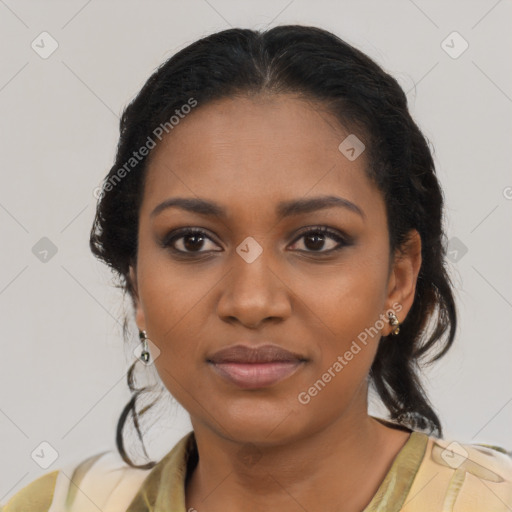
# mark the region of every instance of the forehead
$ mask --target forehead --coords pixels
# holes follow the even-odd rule
[[[337,121],[334,116],[323,109],[320,104],[288,95],[264,95],[266,96],[238,97],[218,100],[196,108],[179,122],[154,151],[153,160],[172,160],[175,164],[206,159],[213,164],[218,160],[236,161],[236,158],[244,159],[243,168],[250,168],[256,157],[254,149],[266,149],[260,152],[258,161],[268,160],[280,155],[280,160],[300,160],[305,156],[312,160],[317,160],[321,153],[324,161],[337,155],[337,145],[348,133]],[[248,162],[246,156],[251,156]]]
[[[146,209],[171,195],[215,198],[221,203],[249,207],[286,199],[337,192],[353,202],[371,203],[379,200],[379,194],[368,179],[365,172],[367,161],[364,151],[356,160],[349,160],[338,147],[351,133],[318,103],[287,95],[274,96],[240,97],[225,99],[198,106],[178,123],[153,151],[148,166],[143,205]]]

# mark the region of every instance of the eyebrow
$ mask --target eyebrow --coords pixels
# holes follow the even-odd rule
[[[282,218],[303,214],[334,207],[341,207],[358,214],[364,219],[367,219],[364,211],[358,206],[347,199],[336,196],[329,195],[327,196],[322,196],[285,201],[278,203],[276,210],[277,217]],[[172,207],[176,207],[197,214],[207,216],[213,216],[225,219],[227,218],[227,213],[225,209],[216,203],[208,200],[196,198],[184,198],[177,197],[167,199],[155,207],[150,214],[151,219],[164,210]]]

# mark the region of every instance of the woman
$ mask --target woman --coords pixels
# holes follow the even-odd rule
[[[91,236],[91,251],[116,272],[133,302],[135,320],[140,333],[142,362],[155,365],[163,384],[190,415],[193,429],[157,463],[136,466],[124,449],[123,427],[130,414],[141,438],[138,420],[151,406],[137,413],[137,397],[146,390],[134,388],[135,362],[127,376],[134,396],[120,417],[117,440],[119,453],[97,454],[73,468],[48,473],[22,490],[6,506],[4,511],[92,510],[92,504],[103,511],[172,511],[341,510],[345,512],[376,511],[503,511],[512,509],[512,458],[501,448],[442,440],[442,426],[422,387],[418,372],[420,357],[429,355],[432,362],[443,356],[454,342],[457,316],[451,284],[444,265],[443,198],[427,142],[408,112],[405,95],[395,80],[363,54],[324,29],[300,26],[282,26],[263,32],[234,28],[203,38],[173,56],[153,74],[123,114],[116,162],[103,183]],[[372,385],[389,411],[389,419],[368,415],[368,392]]]

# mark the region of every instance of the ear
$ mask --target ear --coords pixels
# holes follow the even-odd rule
[[[132,303],[134,308],[136,324],[140,330],[146,330],[144,313],[142,308],[140,299],[139,294],[139,289],[137,280],[136,269],[130,265],[129,268],[129,277],[131,286],[133,290]]]
[[[403,322],[411,308],[414,301],[417,280],[422,261],[421,250],[422,249],[421,238],[417,230],[414,229],[409,232],[408,237],[402,246],[395,251],[394,259],[388,283],[388,288],[386,305],[388,309],[392,309],[398,317],[400,323]],[[386,336],[390,333],[393,328],[390,324]]]

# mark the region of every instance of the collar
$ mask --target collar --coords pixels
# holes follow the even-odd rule
[[[194,430],[181,438],[171,451],[160,460],[151,470],[126,512],[186,512],[185,497],[185,491],[188,478],[198,462],[198,453]],[[410,436],[395,458],[389,470],[373,498],[363,512],[375,512],[379,510],[385,510],[391,512],[399,511],[408,494],[414,479],[424,457],[429,439],[428,435],[422,432],[412,431]]]

